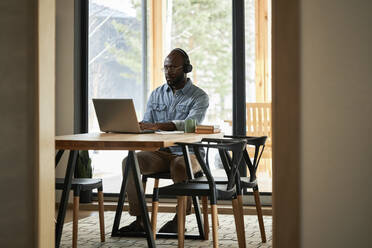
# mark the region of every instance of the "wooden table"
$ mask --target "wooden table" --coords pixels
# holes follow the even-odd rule
[[[118,236],[119,225],[124,203],[127,179],[131,170],[133,173],[143,216],[148,245],[150,247],[155,247],[155,245],[149,219],[148,213],[144,196],[144,192],[140,176],[140,172],[136,155],[135,150],[155,151],[161,148],[172,146],[177,142],[197,142],[204,138],[219,138],[223,137],[223,133],[211,134],[197,134],[193,133],[177,134],[130,134],[108,133],[88,133],[84,134],[80,134],[60,136],[56,136],[56,149],[60,151],[56,154],[56,166],[58,163],[64,150],[70,150],[69,158],[65,176],[64,187],[61,199],[56,226],[56,247],[59,247],[68,201],[68,197],[71,187],[71,183],[76,164],[77,156],[79,150],[129,150],[128,154],[127,165],[124,172],[115,218],[112,231],[112,236]]]

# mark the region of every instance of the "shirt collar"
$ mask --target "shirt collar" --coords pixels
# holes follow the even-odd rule
[[[177,90],[176,92],[181,92],[182,94],[186,94],[191,87],[192,83],[192,80],[189,78],[187,78],[187,81],[185,85],[182,89]],[[166,91],[168,92],[172,90],[171,87],[169,87],[168,83],[167,86]]]

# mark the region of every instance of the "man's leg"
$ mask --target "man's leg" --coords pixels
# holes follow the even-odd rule
[[[176,183],[185,181],[187,179],[186,166],[185,161],[183,156],[178,156],[174,158],[174,159],[171,163],[170,169],[172,180]],[[190,154],[190,158],[192,169],[193,174],[194,174],[202,169],[201,168],[196,158],[195,154]],[[191,209],[192,201],[191,197],[187,197],[187,202],[186,215],[192,214],[191,213]]]
[[[176,183],[184,181],[187,179],[186,166],[184,156],[175,156],[172,160],[171,162],[170,169],[171,176],[174,182]],[[201,170],[201,168],[196,158],[195,154],[190,154],[191,166],[192,164],[192,170],[194,174],[199,171]]]
[[[137,155],[140,170],[141,174],[149,174],[161,172],[165,171],[169,171],[170,160],[171,156],[169,153],[160,151],[150,152],[145,151],[143,152],[138,152]],[[137,216],[137,220],[141,220],[141,212],[134,181],[132,174],[131,173],[128,175],[127,190],[127,194],[129,206],[129,214],[133,216]],[[128,226],[121,228],[120,231],[127,232],[134,231],[142,229],[141,225],[142,225],[141,221],[135,221]],[[123,173],[126,165],[127,158],[125,158],[122,163]]]
[[[170,168],[170,172],[172,180],[176,183],[185,181],[187,179],[186,166],[185,161],[183,156],[179,156],[175,155],[174,156],[171,162]],[[169,221],[161,228],[160,228],[159,232],[164,233],[176,233],[177,231],[177,218],[176,216],[172,219],[174,220]],[[202,169],[201,168],[194,154],[190,154],[190,158],[193,174],[194,174]],[[192,214],[191,213],[192,198],[187,196],[187,202],[186,215]]]

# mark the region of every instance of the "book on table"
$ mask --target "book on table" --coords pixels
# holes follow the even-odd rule
[[[195,133],[206,134],[213,133],[217,133],[221,132],[221,128],[220,130],[219,125],[196,125],[195,129]]]

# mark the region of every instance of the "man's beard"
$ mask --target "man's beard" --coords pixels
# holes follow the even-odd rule
[[[173,80],[171,81],[172,80],[167,80],[167,84],[172,88],[178,88],[176,87],[182,85],[182,84],[184,80],[184,74],[182,73]]]

